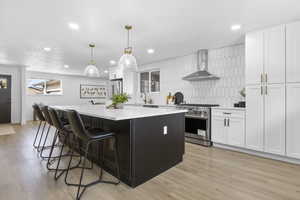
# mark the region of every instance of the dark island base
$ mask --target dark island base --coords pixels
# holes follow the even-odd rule
[[[183,113],[169,115],[159,116],[117,121],[103,119],[86,116],[82,116],[84,121],[88,126],[93,127],[101,128],[115,132],[117,135],[120,167],[121,181],[132,187],[135,187],[143,183],[169,169],[182,161],[184,152],[184,113]],[[114,159],[112,148],[113,146],[113,141],[108,141],[106,142],[93,145],[89,154],[89,159],[96,163],[104,169],[115,176]],[[164,134],[164,127],[167,126],[167,134]],[[102,157],[104,151],[104,161],[102,162]]]

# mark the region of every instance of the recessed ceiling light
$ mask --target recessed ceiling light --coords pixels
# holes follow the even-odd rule
[[[231,28],[232,31],[240,30],[241,29],[241,25],[239,24],[234,24],[236,25],[232,25]]]
[[[75,30],[79,30],[79,25],[76,23],[71,22],[68,24],[70,29]]]
[[[49,47],[44,47],[43,50],[49,52],[51,51],[51,48]]]
[[[64,68],[69,68],[69,65],[64,65]]]
[[[109,61],[111,65],[115,65],[116,63],[116,61],[112,60]]]
[[[148,49],[147,52],[148,54],[152,54],[156,51],[153,49]]]
[[[108,70],[106,70],[103,72],[107,74],[108,72]]]

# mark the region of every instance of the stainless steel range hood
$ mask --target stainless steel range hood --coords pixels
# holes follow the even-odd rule
[[[208,51],[207,49],[197,50],[197,71],[195,71],[195,72],[183,77],[182,79],[188,81],[197,81],[211,79],[218,79],[220,78],[208,72]]]

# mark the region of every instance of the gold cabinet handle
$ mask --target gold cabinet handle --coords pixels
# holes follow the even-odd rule
[[[265,75],[265,82],[268,82],[268,77],[266,72]]]
[[[266,85],[265,88],[265,94],[268,95],[268,90]]]
[[[261,95],[263,95],[263,86],[261,86]]]
[[[261,72],[261,83],[263,83],[263,74]]]

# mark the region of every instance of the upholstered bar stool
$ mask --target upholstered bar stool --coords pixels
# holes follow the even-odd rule
[[[41,109],[42,112],[46,122],[47,122],[48,126],[48,127],[44,140],[42,147],[41,145],[40,157],[43,159],[48,159],[48,156],[44,156],[43,153],[44,149],[47,148],[51,148],[52,146],[53,145],[47,146],[45,146],[47,141],[48,137],[51,127],[54,127],[50,116],[48,110],[48,106],[42,106]],[[56,134],[57,130],[55,130],[55,134],[54,137]]]
[[[70,125],[66,124],[66,122],[61,120],[61,119],[58,114],[58,113],[54,108],[48,107],[48,111],[53,124],[53,125],[57,130],[53,139],[52,146],[50,151],[48,160],[47,165],[47,169],[50,170],[55,170],[55,174],[54,177],[56,181],[68,168],[60,168],[61,159],[66,156],[70,156],[70,154],[69,153],[63,154],[63,149],[64,151],[65,146],[68,146],[70,149],[72,137],[73,134]],[[62,144],[58,157],[56,168],[50,168],[51,163],[49,159],[53,157],[53,150],[54,150],[57,139],[59,139]],[[78,163],[74,166],[70,169],[78,168],[81,161],[81,158]]]
[[[120,183],[120,179],[119,162],[117,146],[117,139],[115,133],[111,132],[106,132],[101,129],[86,129],[80,116],[78,112],[74,110],[68,110],[67,113],[68,120],[70,124],[72,131],[75,136],[75,143],[78,144],[82,143],[86,145],[84,149],[79,147],[79,151],[81,151],[84,153],[83,164],[81,171],[80,179],[78,184],[73,183],[69,183],[67,180],[70,167],[73,157],[75,148],[71,148],[71,155],[66,174],[65,179],[65,183],[70,186],[74,186],[78,187],[76,197],[77,200],[81,198],[82,194],[85,192],[86,188],[99,183],[103,183],[114,184],[116,185]],[[85,168],[86,159],[88,159],[88,153],[90,149],[92,143],[103,142],[109,139],[114,139],[114,156],[117,179],[119,179],[115,182],[111,181],[106,181],[102,179],[102,170],[104,169],[100,168],[100,175],[98,180],[91,182],[87,184],[82,184],[82,181]]]
[[[39,151],[41,146],[40,147],[42,139],[47,122],[46,121],[43,115],[39,105],[35,103],[34,103],[32,107],[33,107],[34,112],[37,117],[39,121],[39,124],[38,129],[35,135],[35,137],[33,143],[33,147]],[[40,138],[38,144],[36,144],[38,136],[39,136],[39,132],[40,134]],[[40,128],[43,127],[41,132],[40,133]]]

